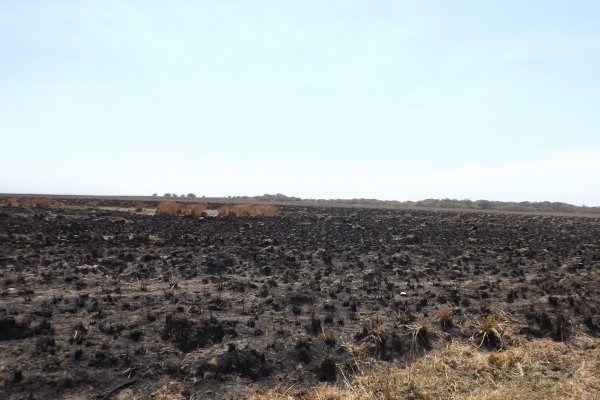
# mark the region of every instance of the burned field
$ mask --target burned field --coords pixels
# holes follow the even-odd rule
[[[483,348],[501,350],[512,337],[566,341],[577,332],[597,338],[600,331],[600,218],[465,212],[303,207],[281,207],[279,215],[270,217],[224,217],[158,216],[80,207],[43,210],[3,207],[0,212],[0,392],[13,399],[80,398],[116,398],[123,389],[148,398],[167,382],[179,382],[186,398],[239,398],[265,387],[292,387],[298,392],[324,381],[341,383],[372,359],[402,365],[453,339]]]

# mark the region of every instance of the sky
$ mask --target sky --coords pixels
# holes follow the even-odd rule
[[[308,198],[376,198],[390,200],[418,200],[428,198],[486,199],[509,201],[557,201],[600,207],[600,2],[539,0],[407,1],[218,0],[208,1],[0,1],[0,193],[19,193],[146,195],[165,192],[215,196],[279,193]]]

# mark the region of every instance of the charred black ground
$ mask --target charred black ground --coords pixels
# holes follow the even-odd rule
[[[490,348],[501,346],[501,338],[482,330],[486,317],[501,314],[509,317],[521,336],[568,340],[575,330],[597,337],[600,330],[600,218],[467,212],[305,207],[282,207],[279,217],[225,217],[203,218],[141,215],[128,212],[71,208],[40,211],[8,207],[0,209],[0,392],[12,399],[42,399],[81,395],[113,399],[120,384],[150,394],[168,380],[183,381],[188,393],[199,398],[238,398],[261,387],[294,386],[297,390],[348,376],[356,369],[355,347],[363,349],[369,356],[401,364],[448,339],[474,340]],[[431,335],[433,328],[443,334]]]

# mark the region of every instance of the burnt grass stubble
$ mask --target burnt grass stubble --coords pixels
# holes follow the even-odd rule
[[[426,352],[436,342],[470,339],[478,330],[485,317],[500,310],[511,316],[520,336],[566,340],[577,330],[598,338],[600,291],[600,219],[594,218],[466,212],[300,207],[287,207],[277,217],[186,217],[140,215],[127,212],[70,208],[43,210],[0,208],[0,394],[10,399],[47,399],[79,394],[100,398],[113,398],[120,384],[147,395],[169,380],[184,382],[185,394],[205,398],[238,398],[261,387],[307,388],[323,381],[336,382],[356,371],[356,356],[350,349],[361,345],[368,356],[401,365]],[[414,328],[423,318],[444,335],[432,335]],[[442,322],[435,320],[441,308],[452,310]],[[487,346],[496,346],[497,338],[488,337]]]

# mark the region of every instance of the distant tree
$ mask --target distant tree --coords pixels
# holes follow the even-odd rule
[[[189,193],[188,192],[187,197],[192,198],[196,198],[196,195],[193,193]]]
[[[490,201],[486,200],[477,200],[475,203],[476,206],[482,209],[490,209],[492,208],[492,204]]]
[[[152,195],[153,197],[157,197],[157,193],[153,193]]]
[[[297,197],[291,196],[287,196],[283,194],[279,193],[275,194],[264,194],[260,196],[254,196],[253,198],[257,200],[270,201],[299,201],[303,199]]]
[[[164,197],[171,197],[171,193],[166,193],[165,192]]]

